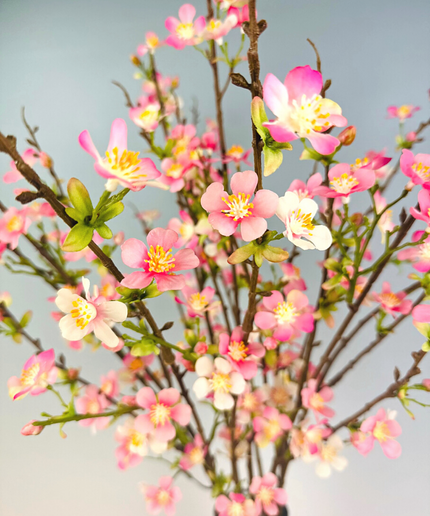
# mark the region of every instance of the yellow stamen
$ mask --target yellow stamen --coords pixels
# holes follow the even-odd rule
[[[157,245],[155,251],[153,246],[151,244],[148,254],[148,258],[144,261],[149,264],[148,270],[152,272],[160,273],[169,271],[175,267],[175,259],[172,255],[172,249],[170,249],[166,252],[163,247]]]

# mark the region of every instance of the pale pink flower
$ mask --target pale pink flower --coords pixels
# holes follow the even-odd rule
[[[145,38],[145,44],[140,44],[137,48],[137,54],[140,56],[144,56],[149,52],[153,54],[156,49],[164,45],[166,43],[160,40],[156,33],[150,31],[146,33]]]
[[[285,506],[287,502],[287,492],[282,488],[277,487],[278,480],[275,474],[271,473],[267,473],[262,477],[257,476],[253,478],[249,488],[250,493],[255,496],[255,504],[257,515],[259,515],[263,512],[268,516],[275,516],[279,514],[280,508]]]
[[[195,248],[198,242],[198,238],[196,230],[196,226],[193,221],[190,215],[184,210],[180,210],[179,213],[180,219],[176,218],[171,219],[168,224],[168,228],[176,232],[180,236],[174,245],[174,246],[178,248],[180,247]]]
[[[430,236],[424,240],[422,244],[404,249],[398,253],[397,258],[402,261],[405,260],[411,260],[413,268],[420,272],[426,272],[430,271]],[[424,233],[423,231],[418,231],[413,234],[412,238],[412,242],[416,242],[421,239]]]
[[[119,388],[118,377],[116,371],[112,370],[108,372],[106,376],[102,375],[100,385],[101,383],[100,391],[104,394],[111,397],[115,397],[119,395]]]
[[[98,295],[98,289],[94,290],[95,295],[93,298],[89,293],[90,282],[87,278],[83,278],[82,281],[86,295],[86,299],[72,292],[66,288],[59,289],[55,302],[58,308],[63,312],[67,314],[60,320],[59,325],[62,335],[66,339],[72,341],[80,340],[87,335],[94,332],[95,336],[110,347],[116,347],[119,342],[118,336],[112,331],[111,326],[116,322],[123,322],[127,317],[127,305],[118,301],[108,301],[103,297]]]
[[[175,504],[182,499],[182,494],[178,486],[173,486],[173,478],[168,476],[159,478],[159,486],[154,486],[141,483],[140,488],[145,498],[147,513],[154,516],[164,510],[166,516],[173,516],[176,512]]]
[[[339,454],[344,447],[342,439],[337,435],[331,435],[327,440],[320,443],[319,449],[317,454],[304,457],[305,459],[309,460],[320,459],[315,469],[318,476],[322,478],[330,477],[332,468],[338,471],[343,471],[347,465],[348,461],[345,457]]]
[[[14,183],[18,181],[23,178],[22,174],[18,170],[14,161],[11,161],[10,164],[11,170],[5,173],[3,177],[3,182],[7,184]],[[21,156],[24,162],[31,167],[37,162],[38,156],[36,152],[33,148],[27,148]]]
[[[20,399],[24,397],[28,394],[35,396],[44,393],[49,385],[55,383],[57,376],[57,369],[55,366],[55,357],[54,350],[51,349],[38,354],[31,356],[24,365],[20,377],[11,377],[8,381],[8,386],[9,396],[14,400]]]
[[[244,494],[234,493],[230,493],[228,498],[224,495],[218,496],[215,502],[215,508],[219,516],[257,516],[257,512],[254,501],[250,499],[245,498]]]
[[[127,126],[125,120],[117,118],[112,124],[109,142],[105,157],[101,157],[94,144],[88,131],[86,130],[79,135],[79,143],[83,149],[95,159],[94,167],[97,173],[108,180],[105,186],[108,191],[113,192],[120,185],[134,191],[138,191],[144,188],[150,180],[158,178],[161,174],[156,168],[154,162],[149,158],[139,158],[139,153],[131,151],[127,149]]]
[[[276,211],[276,215],[284,224],[286,229],[283,234],[296,246],[304,250],[314,249],[325,250],[332,245],[332,236],[330,230],[326,226],[313,224],[313,220],[318,210],[318,206],[316,202],[309,198],[300,199],[296,193],[288,190],[279,200]]]
[[[309,313],[308,308],[309,302],[307,296],[298,290],[293,290],[288,293],[286,301],[279,291],[272,291],[272,295],[263,298],[263,310],[257,312],[255,316],[255,323],[261,330],[274,329],[273,337],[278,340],[284,342],[290,339],[294,331],[310,333],[314,327],[314,319],[312,313]]]
[[[161,168],[164,173],[160,178],[160,182],[168,186],[171,192],[175,193],[183,189],[185,185],[185,181],[184,176],[188,170],[185,163],[172,158],[164,158],[161,163]]]
[[[386,165],[393,159],[385,156],[385,150],[379,152],[373,151],[368,151],[363,159],[357,158],[351,166],[352,170],[363,169],[370,169],[374,171],[376,177],[380,179],[386,177],[388,170]]]
[[[37,420],[31,420],[21,429],[21,433],[23,436],[27,436],[38,435],[43,431],[45,427],[43,426],[36,426],[32,424]]]
[[[123,470],[137,465],[141,462],[143,457],[147,455],[148,451],[148,434],[139,432],[136,426],[136,419],[130,418],[125,421],[124,425],[117,427],[115,434],[115,440],[119,442],[119,446],[115,451],[115,455],[118,462],[118,467]]]
[[[255,441],[259,447],[266,447],[269,443],[274,442],[286,432],[292,428],[292,422],[288,416],[279,412],[275,407],[265,407],[262,416],[258,416],[253,419],[253,427],[255,434]]]
[[[186,285],[183,275],[174,274],[178,271],[197,268],[199,264],[199,259],[191,249],[182,249],[173,256],[172,249],[178,239],[178,234],[171,229],[155,228],[148,233],[147,240],[149,247],[149,251],[143,242],[133,238],[128,240],[121,246],[123,262],[130,267],[143,270],[131,273],[120,283],[124,286],[133,289],[141,289],[146,287],[155,279],[159,291],[180,290]]]
[[[231,337],[226,333],[221,333],[219,337],[219,353],[225,356],[237,371],[242,375],[245,380],[249,380],[255,377],[258,369],[257,362],[257,358],[262,358],[265,354],[264,346],[257,342],[249,342],[248,344],[244,344],[243,339],[243,331],[241,326],[237,326],[232,332]]]
[[[315,195],[314,190],[321,185],[323,179],[320,173],[316,173],[311,175],[306,184],[302,181],[298,179],[294,179],[287,191],[290,191],[296,193],[300,201],[306,198],[313,199]]]
[[[167,44],[179,50],[183,49],[186,45],[196,45],[201,42],[201,34],[205,28],[206,24],[205,16],[200,16],[193,22],[196,12],[194,6],[190,4],[183,4],[179,10],[179,20],[173,17],[168,17],[165,22],[165,27],[170,33],[166,40]]]
[[[22,234],[26,234],[31,224],[31,220],[27,215],[27,209],[18,210],[17,208],[11,207],[5,212],[0,220],[0,243],[9,244],[11,249],[15,249],[18,245],[19,238]]]
[[[371,168],[358,168],[354,170],[348,163],[339,163],[330,169],[328,176],[330,182],[330,186],[321,186],[316,189],[316,194],[325,197],[333,198],[342,197],[343,202],[345,203],[349,202],[349,198],[352,193],[360,192],[371,188],[375,183],[376,178],[375,173]]]
[[[324,386],[317,392],[317,380],[313,379],[309,379],[307,388],[302,389],[301,393],[303,406],[312,410],[317,418],[318,413],[328,418],[333,417],[335,412],[325,404],[333,399],[333,392],[331,388],[327,386]]]
[[[53,166],[53,161],[51,157],[46,153],[42,151],[43,152],[40,152],[38,157],[39,157],[41,165],[44,167],[49,169],[50,168]]]
[[[187,471],[196,465],[200,465],[204,463],[207,450],[207,446],[205,446],[204,442],[200,434],[197,434],[192,442],[186,444],[184,448],[184,452],[179,462],[179,467],[184,470]]]
[[[411,311],[412,307],[412,301],[405,299],[407,295],[405,292],[401,291],[397,293],[393,293],[389,282],[384,282],[381,293],[372,292],[373,297],[377,302],[381,303],[381,309],[388,314],[390,314],[395,318],[399,313],[403,314],[407,314]]]
[[[385,210],[377,223],[378,227],[381,232],[381,243],[385,242],[387,237],[386,232],[394,229],[395,225],[392,220],[393,213],[392,210]],[[387,205],[386,199],[377,191],[374,195],[374,199],[375,203],[376,213],[379,214],[384,210]],[[371,258],[365,258],[370,260]]]
[[[213,392],[214,400],[214,406],[219,410],[229,410],[233,407],[234,403],[233,395],[238,395],[244,392],[246,383],[242,375],[237,372],[232,370],[232,365],[225,359],[219,357],[214,360],[208,356],[203,356],[196,361],[195,370],[199,378],[194,382],[193,389],[198,399],[203,399]]]
[[[152,435],[156,441],[162,443],[167,442],[175,438],[176,432],[175,428],[172,423],[172,420],[176,422],[181,426],[185,426],[189,423],[191,415],[191,408],[187,405],[180,403],[180,394],[178,390],[173,388],[164,389],[155,394],[153,390],[149,387],[144,387],[137,392],[136,399],[138,405],[150,412],[137,416],[136,421],[138,420],[141,431]]]
[[[75,403],[78,414],[102,414],[109,405],[110,404],[105,395],[100,393],[98,387],[95,385],[88,385],[85,389],[85,394],[82,396],[76,399]],[[81,419],[78,424],[85,427],[90,427],[94,432],[106,428],[109,424],[109,417],[99,417],[95,418]]]
[[[40,203],[38,202],[34,202],[26,208],[26,215],[33,221],[41,221],[45,217],[50,218],[54,218],[57,216],[55,212],[49,203],[45,202]]]
[[[401,427],[398,422],[394,420],[396,414],[394,411],[387,414],[384,408],[380,408],[375,416],[371,416],[364,420],[360,427],[360,431],[368,435],[367,439],[371,441],[371,446],[364,440],[360,446],[355,445],[359,452],[365,454],[373,447],[375,439],[379,442],[384,453],[389,458],[398,458],[401,453],[401,445],[394,439],[402,433]]]
[[[217,301],[212,302],[215,292],[215,290],[211,287],[205,287],[201,292],[194,288],[186,285],[182,290],[182,293],[185,299],[184,303],[180,298],[176,297],[175,300],[176,302],[187,306],[187,313],[189,317],[204,317],[204,313],[213,310],[219,306],[219,302]]]
[[[248,22],[250,20],[249,15],[249,5],[245,5],[241,8],[230,6],[228,9],[228,15],[235,15],[237,19],[237,22],[235,27],[241,27],[241,26],[244,22]],[[257,16],[257,11],[256,13],[256,18]]]
[[[289,142],[299,138],[307,138],[318,153],[325,155],[332,154],[336,148],[340,144],[339,140],[325,131],[334,126],[341,127],[347,125],[347,120],[341,115],[342,111],[339,105],[332,101],[321,97],[320,93],[323,86],[323,81],[321,73],[312,69],[308,66],[295,68],[287,74],[283,85],[272,73],[266,76],[263,87],[263,97],[265,102],[277,118],[277,120],[264,123],[274,140],[281,142]]]
[[[222,159],[223,163],[228,163],[233,162],[237,165],[242,162],[251,167],[251,163],[248,159],[252,149],[246,151],[239,145],[233,145],[226,153],[225,157]]]
[[[226,236],[233,235],[240,223],[242,240],[251,241],[263,235],[267,228],[266,218],[272,217],[275,213],[278,200],[278,196],[270,190],[258,190],[252,202],[252,196],[257,185],[258,177],[254,171],[237,172],[232,176],[230,185],[233,193],[229,195],[225,192],[221,183],[216,182],[211,184],[201,198],[202,207],[210,214],[208,219],[213,228],[219,231],[221,235]]]
[[[281,281],[287,283],[283,290],[286,297],[291,290],[299,290],[302,292],[308,289],[303,278],[301,278],[300,269],[291,263],[281,262],[280,266],[283,272],[283,277],[282,275]]]
[[[238,20],[235,14],[231,14],[229,13],[226,18],[222,21],[214,18],[208,21],[206,25],[201,34],[201,37],[205,40],[215,40],[220,46],[223,41],[223,37],[228,34],[231,30],[237,26]]]
[[[430,305],[421,304],[414,307],[412,311],[413,324],[418,330],[421,333],[428,338],[430,338]]]
[[[412,185],[420,185],[426,189],[430,189],[430,154],[425,154],[421,153],[414,155],[413,152],[407,149],[403,149],[401,158],[400,159],[400,169],[406,176],[410,178]]]
[[[395,106],[389,106],[387,109],[387,114],[388,112],[387,118],[398,118],[403,123],[405,119],[412,117],[414,113],[422,108],[411,105],[403,105],[399,107]]]
[[[141,96],[138,101],[138,105],[129,109],[129,114],[130,118],[135,124],[146,132],[153,132],[158,126],[160,118],[160,104],[157,102],[150,102],[148,97],[144,96]]]
[[[430,226],[430,191],[426,189],[421,189],[418,194],[418,200],[420,211],[419,211],[414,207],[410,207],[410,214],[416,219],[421,220],[427,224],[427,226]]]
[[[422,384],[429,392],[430,390],[430,378],[428,379],[423,379]]]
[[[330,436],[331,430],[323,425],[326,420],[322,420],[318,425],[312,425],[306,426],[306,421],[301,422],[300,428],[293,428],[291,432],[291,437],[290,448],[291,452],[295,458],[302,456],[306,457],[318,453],[322,441]]]

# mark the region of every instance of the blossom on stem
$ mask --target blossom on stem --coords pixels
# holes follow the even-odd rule
[[[235,493],[230,493],[228,497],[224,495],[218,496],[215,502],[215,509],[219,516],[257,516],[257,513],[254,501],[246,498],[243,494]]]
[[[317,418],[318,420],[318,413],[325,417],[329,418],[334,416],[334,411],[325,404],[333,399],[333,392],[331,388],[327,386],[324,386],[317,392],[317,379],[310,379],[306,388],[302,389],[301,393],[303,406],[312,410]]]
[[[295,245],[304,250],[312,249],[325,250],[332,245],[332,236],[330,231],[326,226],[313,224],[313,220],[318,210],[318,206],[316,202],[308,198],[300,199],[296,192],[287,191],[284,196],[280,198],[276,211],[276,215],[284,224],[286,228],[283,234]]]
[[[149,52],[153,54],[156,48],[162,46],[166,43],[160,40],[156,33],[150,31],[145,34],[145,44],[140,44],[137,48],[137,54],[140,56],[144,56]]]
[[[135,419],[138,421],[141,432],[151,434],[157,442],[165,443],[175,438],[176,432],[175,428],[172,423],[172,420],[176,422],[181,426],[185,426],[190,422],[191,412],[191,408],[187,405],[180,403],[180,394],[178,390],[173,388],[163,389],[156,394],[150,387],[144,387],[137,392],[136,401],[139,406],[148,410],[150,412],[140,415]]]
[[[141,483],[139,487],[145,498],[147,511],[151,516],[160,513],[163,509],[166,516],[173,516],[176,512],[175,504],[182,499],[182,494],[178,486],[173,486],[173,478],[169,476],[160,477],[158,486],[154,486]]]
[[[393,293],[389,282],[384,282],[382,288],[382,293],[371,292],[376,302],[381,303],[381,309],[388,314],[390,314],[395,317],[399,314],[407,314],[411,311],[412,307],[412,301],[405,299],[407,295],[406,293],[402,291],[397,293]]]
[[[395,106],[389,106],[387,109],[387,114],[388,112],[387,118],[398,118],[400,122],[404,122],[405,119],[412,117],[414,113],[422,108],[411,105],[403,105],[399,107]]]
[[[40,426],[34,425],[32,424],[37,420],[31,420],[21,429],[21,433],[23,436],[27,436],[38,435],[43,431],[45,427],[44,426]]]
[[[196,12],[194,6],[190,4],[184,4],[179,9],[179,20],[171,16],[166,19],[165,26],[170,33],[165,42],[179,51],[189,45],[196,45],[202,41],[200,36],[206,25],[206,21],[204,16],[200,16],[193,22]]]
[[[430,236],[424,240],[422,244],[412,247],[407,248],[400,251],[397,256],[400,261],[407,260],[412,261],[413,268],[420,272],[426,272],[430,271]],[[416,242],[422,238],[425,233],[422,231],[418,231],[413,234],[412,238],[412,242]]]
[[[230,185],[233,193],[229,195],[225,192],[222,184],[217,182],[210,184],[201,199],[202,207],[210,214],[208,219],[213,228],[219,231],[221,235],[226,236],[233,235],[240,223],[242,240],[251,241],[263,235],[267,228],[266,218],[272,217],[275,213],[278,200],[278,196],[270,190],[259,190],[252,201],[251,198],[257,185],[258,179],[256,172],[248,171],[235,173],[231,179]]]
[[[372,449],[375,439],[379,442],[384,453],[389,458],[398,458],[401,453],[401,445],[394,439],[402,433],[401,427],[398,422],[394,420],[396,414],[394,411],[387,414],[384,408],[380,408],[375,416],[371,416],[364,420],[360,427],[360,431],[367,435],[367,439],[355,445],[359,452],[365,455]]]
[[[263,512],[268,516],[275,516],[279,514],[280,508],[285,506],[287,502],[287,492],[282,488],[277,487],[277,478],[275,474],[271,473],[267,473],[262,477],[257,476],[253,478],[249,488],[250,493],[255,496],[255,505],[257,516]]]
[[[192,442],[186,444],[184,448],[184,452],[179,462],[179,467],[185,471],[187,471],[196,465],[200,465],[204,463],[205,458],[207,451],[207,446],[205,446],[204,442],[200,434],[197,434]]]
[[[279,412],[275,407],[265,407],[262,416],[258,416],[253,419],[253,427],[255,434],[255,441],[259,447],[266,447],[269,443],[274,442],[288,430],[292,429],[292,422],[288,416]]]
[[[22,175],[19,171],[16,166],[15,161],[11,161],[10,164],[11,170],[5,173],[3,177],[3,182],[7,184],[14,183],[18,181],[24,177]],[[37,162],[38,157],[35,150],[32,148],[27,148],[23,153],[21,157],[25,163],[31,167]]]
[[[199,378],[194,382],[193,389],[198,399],[204,399],[208,394],[213,393],[214,399],[214,406],[219,410],[229,410],[233,407],[234,403],[233,395],[239,395],[244,392],[246,383],[243,377],[240,373],[233,371],[230,363],[225,359],[218,357],[214,361],[208,356],[203,356],[196,361],[195,370]]]
[[[72,341],[76,341],[80,340],[87,335],[94,332],[95,336],[108,346],[114,348],[119,344],[119,337],[112,331],[111,326],[116,322],[123,322],[127,317],[127,305],[118,301],[108,301],[102,296],[98,296],[98,289],[94,290],[94,297],[89,294],[90,281],[83,276],[82,281],[85,292],[85,299],[67,288],[59,289],[55,302],[58,308],[66,314],[59,322],[59,326],[63,337],[68,340]]]
[[[159,228],[155,228],[148,233],[147,238],[149,250],[142,241],[134,238],[129,239],[121,246],[123,262],[131,268],[142,269],[126,276],[121,283],[125,287],[133,289],[141,289],[147,287],[155,279],[158,290],[162,292],[169,290],[180,290],[186,285],[183,275],[174,274],[178,271],[196,268],[199,264],[199,259],[191,249],[182,249],[173,256],[172,249],[178,239],[178,235],[174,230]]]
[[[400,159],[400,169],[406,176],[410,178],[412,185],[420,185],[426,189],[430,189],[430,154],[425,154],[421,153],[414,155],[413,152],[407,149],[403,149]]]
[[[293,180],[288,190],[288,191],[296,193],[299,198],[299,202],[306,198],[313,199],[316,194],[314,190],[322,184],[323,179],[320,173],[316,173],[311,175],[306,184],[302,181],[298,179]]]
[[[420,211],[419,211],[414,207],[410,207],[410,213],[415,219],[424,221],[430,227],[430,191],[427,189],[421,189],[418,194],[418,200]]]
[[[18,245],[19,238],[22,234],[26,234],[31,224],[31,220],[27,215],[27,209],[18,210],[17,208],[11,207],[5,212],[0,220],[0,243],[9,244],[11,249],[15,249]]]
[[[333,126],[341,127],[346,126],[347,120],[341,115],[342,111],[339,105],[328,99],[321,97],[320,93],[323,87],[323,81],[321,73],[312,69],[308,66],[294,68],[289,72],[283,84],[272,73],[266,76],[263,87],[263,98],[265,102],[277,118],[277,120],[263,123],[275,141],[282,142],[289,142],[299,138],[307,138],[317,152],[323,155],[328,155],[333,153],[340,143],[338,139],[325,132]]]
[[[88,385],[85,389],[85,394],[75,400],[77,412],[81,414],[102,414],[110,404],[105,395],[100,393],[98,387],[95,385]],[[78,424],[85,427],[91,427],[93,432],[106,428],[109,424],[109,417],[99,417],[95,418],[81,419]]]
[[[160,105],[157,100],[157,102],[151,102],[147,96],[141,96],[138,101],[138,105],[129,109],[129,114],[130,118],[137,126],[141,128],[146,132],[152,132],[158,127],[160,118]]]
[[[220,46],[223,41],[223,37],[229,33],[232,29],[236,27],[238,23],[238,19],[234,13],[228,13],[227,17],[222,21],[218,19],[214,18],[208,21],[206,25],[201,34],[201,37],[205,40],[215,40]]]
[[[187,306],[187,313],[189,317],[204,317],[204,313],[212,310],[220,306],[218,301],[211,302],[216,291],[211,287],[205,287],[201,292],[192,287],[186,286],[182,289],[182,293],[185,298],[185,303],[177,297],[175,299],[176,302]]]
[[[161,174],[156,168],[154,162],[149,158],[139,158],[139,153],[131,151],[127,149],[127,126],[125,120],[117,118],[113,122],[111,128],[110,139],[106,153],[106,157],[102,158],[98,152],[87,129],[79,135],[79,143],[83,149],[95,159],[94,167],[97,173],[108,180],[105,186],[108,191],[112,192],[120,185],[134,191],[138,191],[144,188],[149,180],[158,178]]]
[[[180,236],[174,245],[174,247],[180,248],[179,247],[195,248],[198,242],[197,227],[194,223],[190,215],[184,210],[179,210],[179,218],[174,218],[170,220],[168,224],[168,228],[176,232]]]
[[[331,198],[342,197],[343,203],[348,203],[350,195],[353,193],[359,192],[370,189],[375,183],[376,179],[375,172],[369,168],[359,168],[355,169],[346,163],[339,163],[330,169],[328,176],[330,186],[321,186],[317,188],[317,195]]]
[[[221,333],[219,337],[219,353],[225,356],[237,371],[242,375],[245,380],[249,380],[257,375],[257,364],[256,359],[265,356],[265,351],[264,346],[256,342],[249,342],[248,344],[244,344],[243,339],[243,329],[239,326],[232,331],[231,337],[226,333]]]
[[[272,291],[272,295],[263,298],[263,309],[255,314],[255,323],[261,330],[274,329],[274,338],[284,342],[290,339],[294,333],[303,331],[310,334],[314,327],[314,319],[312,313],[307,312],[309,303],[307,296],[298,290],[292,290],[287,294],[286,301],[279,291]]]
[[[343,471],[347,465],[348,462],[345,456],[340,456],[339,453],[344,447],[342,439],[337,435],[331,435],[326,441],[322,441],[317,454],[306,456],[305,460],[313,460],[318,458],[319,462],[316,466],[316,474],[322,478],[330,477],[332,468],[338,471]]]
[[[13,400],[21,399],[28,394],[35,396],[44,393],[49,385],[55,383],[57,376],[57,369],[55,366],[55,357],[54,350],[51,349],[38,354],[31,356],[25,363],[19,378],[15,376],[10,378],[7,383],[8,387],[9,395]]]
[[[246,151],[239,145],[233,145],[226,153],[226,154],[222,161],[224,163],[228,163],[232,162],[238,165],[242,162],[249,166],[252,164],[248,159],[252,149]]]

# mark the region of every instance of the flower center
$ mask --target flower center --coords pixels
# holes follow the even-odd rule
[[[205,296],[203,294],[203,296],[199,293],[195,293],[190,296],[189,303],[192,308],[196,311],[200,311],[207,307],[208,303]]]
[[[291,397],[287,390],[285,388],[281,387],[273,387],[271,390],[270,396],[272,400],[275,405],[281,406],[285,405],[290,401]]]
[[[223,210],[221,211],[229,217],[232,217],[234,221],[236,221],[248,216],[252,215],[252,210],[254,207],[253,203],[249,202],[250,196],[249,194],[240,193],[237,195],[233,194],[228,196],[228,198],[222,198],[222,199],[228,207],[230,209]]]
[[[227,510],[227,515],[230,516],[244,516],[245,512],[243,507],[241,503],[237,502],[233,502],[229,507]]]
[[[210,32],[214,32],[220,28],[221,26],[221,21],[216,19],[212,19],[208,24],[207,26],[207,30]]]
[[[108,298],[112,297],[115,293],[116,292],[114,288],[111,284],[107,283],[101,288],[101,292],[100,292],[103,297]]]
[[[210,382],[211,387],[214,392],[225,393],[229,393],[232,387],[230,376],[228,374],[218,373],[213,373]]]
[[[193,235],[194,233],[194,226],[191,224],[184,223],[180,225],[179,231],[180,235],[185,239],[189,240]]]
[[[329,463],[333,462],[337,455],[337,451],[333,446],[327,445],[323,445],[320,454],[322,460]]]
[[[92,414],[96,414],[100,412],[100,406],[98,401],[96,400],[92,400],[88,402],[87,407],[87,413]]]
[[[160,425],[163,426],[170,420],[170,416],[171,408],[161,403],[158,403],[151,406],[150,415],[150,419],[152,423],[156,426]]]
[[[430,166],[424,166],[421,161],[418,163],[414,163],[411,168],[419,177],[425,181],[428,181],[430,176]]]
[[[400,304],[400,299],[393,293],[384,293],[380,295],[382,302],[382,303],[391,308],[396,306]]]
[[[154,106],[148,106],[139,116],[139,118],[143,121],[141,122],[151,123],[157,120],[158,116],[158,110],[159,109]]]
[[[351,169],[354,170],[367,166],[369,163],[369,159],[366,157],[362,159],[357,158],[355,161],[355,163],[351,165]]]
[[[229,349],[228,353],[232,359],[236,362],[245,360],[245,359],[248,355],[248,348],[243,342],[243,341],[238,342],[236,341],[231,341],[229,345]]]
[[[22,218],[15,215],[10,218],[6,225],[7,231],[10,232],[19,231],[21,230],[23,226],[23,222]]]
[[[136,358],[130,362],[129,366],[128,366],[131,371],[135,371],[140,369],[143,367],[143,363],[141,359],[140,358]]]
[[[156,497],[156,499],[159,505],[164,506],[169,504],[171,500],[171,497],[168,491],[166,490],[160,489],[157,494]]]
[[[159,273],[167,272],[175,267],[175,260],[172,255],[172,249],[170,249],[166,252],[163,247],[157,245],[155,251],[151,244],[148,254],[148,258],[144,261],[149,264],[148,271]]]
[[[142,450],[142,448],[146,443],[147,439],[146,435],[143,434],[135,430],[131,430],[129,437],[128,444],[129,451],[136,454],[140,454]]]
[[[426,261],[430,260],[430,243],[425,243],[421,245],[419,251],[420,258]]]
[[[22,370],[20,381],[21,385],[24,386],[30,386],[34,384],[35,383],[35,379],[40,369],[40,365],[39,363],[35,363],[29,368],[25,370]]]
[[[404,105],[398,108],[398,117],[401,118],[406,118],[411,112],[410,107],[406,105]]]
[[[237,145],[233,145],[227,152],[227,155],[231,157],[236,159],[240,159],[241,158],[244,151],[244,150],[241,146]]]
[[[359,181],[352,175],[345,173],[338,177],[334,177],[330,182],[331,187],[337,192],[344,194],[349,194],[353,188],[359,184]]]
[[[193,464],[199,464],[203,463],[204,457],[203,451],[200,447],[196,447],[191,450],[191,451],[189,455],[190,459]]]
[[[71,311],[72,318],[76,319],[75,323],[78,328],[83,329],[87,326],[89,322],[95,318],[97,314],[97,310],[93,304],[89,303],[81,297],[77,297],[72,303],[73,307],[74,307]]]
[[[274,497],[274,492],[273,488],[271,488],[264,486],[263,485],[257,495],[257,497],[261,502],[263,505],[267,505],[271,503],[273,501]]]
[[[192,38],[194,35],[194,28],[192,23],[180,23],[176,28],[176,33],[179,38],[184,40],[188,40]]]
[[[135,152],[124,150],[121,155],[119,154],[118,147],[114,147],[111,152],[106,151],[106,159],[103,161],[107,162],[110,171],[115,175],[121,177],[128,177],[132,175],[135,177],[146,177],[146,174],[140,174],[135,176],[136,172],[140,171],[140,165],[139,152]]]
[[[324,401],[321,395],[317,393],[315,393],[311,396],[310,401],[310,406],[315,410],[321,410],[324,406]]]
[[[181,177],[183,169],[183,167],[182,165],[178,163],[175,163],[170,166],[170,168],[166,171],[166,175],[175,179],[177,179]]]
[[[325,127],[329,127],[330,123],[324,120],[330,116],[329,112],[325,114],[320,113],[323,106],[321,95],[314,95],[308,99],[304,93],[300,101],[293,100],[290,112],[289,113],[289,121],[293,129],[298,135],[303,137],[307,135],[312,131],[321,131]]]
[[[159,43],[159,38],[155,34],[147,38],[146,41],[148,47],[153,49],[157,47]]]
[[[303,235],[303,234],[307,235],[312,236],[311,232],[314,228],[314,225],[312,223],[312,217],[311,213],[306,213],[302,212],[300,208],[297,211],[295,210],[292,211],[289,225],[291,232],[295,235]]]
[[[264,433],[268,440],[270,440],[270,441],[274,439],[281,433],[281,429],[279,421],[275,419],[272,419],[267,422],[264,429]]]
[[[291,302],[279,302],[277,306],[274,310],[275,317],[280,324],[290,323],[294,321],[297,316],[296,310],[294,306]]]
[[[251,412],[255,412],[258,407],[258,401],[256,397],[253,393],[246,393],[243,399],[243,408]]]
[[[374,431],[373,429],[373,434],[376,439],[381,442],[384,442],[391,438],[391,435],[387,424],[383,421],[378,421],[375,426]]]

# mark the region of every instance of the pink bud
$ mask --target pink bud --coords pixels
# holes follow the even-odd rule
[[[422,382],[423,386],[428,390],[430,391],[430,379],[424,379]]]
[[[32,420],[24,426],[21,430],[21,434],[25,436],[38,435],[44,430],[44,426],[34,426],[33,423],[37,420]]]
[[[206,354],[206,353],[208,349],[208,345],[204,342],[198,342],[195,347],[194,350],[197,354],[202,355]]]
[[[344,146],[348,146],[352,144],[355,139],[356,133],[356,127],[354,126],[349,126],[343,130],[337,137],[342,144]]]
[[[122,403],[128,406],[134,406],[137,404],[136,399],[136,397],[131,395],[126,395],[121,398],[121,403]]]
[[[121,231],[114,235],[113,240],[116,245],[121,246],[124,241],[124,233],[125,232]]]
[[[40,152],[39,155],[40,162],[42,166],[49,169],[50,168],[53,166],[53,161],[51,157],[49,155],[44,152]]]
[[[264,342],[264,347],[268,350],[272,350],[276,349],[278,344],[276,340],[272,337],[267,337]]]
[[[414,142],[416,139],[416,133],[412,131],[408,133],[407,132],[406,138],[405,136],[406,141],[410,142]]]

